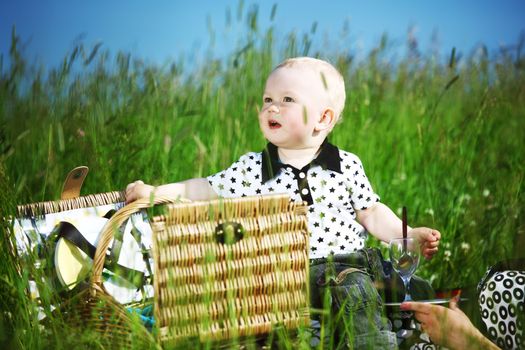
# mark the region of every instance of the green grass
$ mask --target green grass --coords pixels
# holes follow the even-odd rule
[[[249,10],[246,32],[235,51],[221,60],[208,56],[202,65],[189,69],[178,60],[159,67],[122,51],[113,55],[102,47],[77,46],[65,56],[61,64],[47,72],[41,67],[30,64],[20,52],[20,39],[13,31],[11,54],[0,61],[0,217],[12,216],[16,204],[58,199],[65,174],[77,165],[89,165],[90,172],[82,193],[96,193],[121,189],[137,178],[156,185],[210,174],[225,168],[246,151],[263,149],[265,142],[258,129],[257,112],[265,79],[273,66],[286,57],[302,55],[321,56],[310,45],[315,32],[277,36],[273,28],[257,29],[257,14]],[[458,59],[454,50],[446,61],[433,54],[417,54],[414,50],[392,63],[387,36],[362,61],[356,62],[347,50],[337,48],[320,57],[334,62],[344,76],[347,88],[347,100],[343,120],[330,137],[333,143],[360,156],[371,182],[383,201],[395,211],[407,205],[410,224],[434,227],[442,232],[442,249],[433,260],[421,264],[417,274],[431,280],[436,289],[476,284],[488,266],[500,260],[523,255],[525,240],[525,203],[523,193],[525,171],[525,116],[525,62],[522,57],[523,42],[517,44],[515,52],[502,52],[489,55],[483,47]],[[9,254],[12,237],[8,222],[2,221],[1,278],[0,304],[3,317],[0,327],[0,342],[10,342],[10,347],[31,348],[63,347],[84,340],[74,337],[61,337],[60,319],[49,331],[51,337],[44,337],[34,313],[28,312],[36,306],[24,293],[28,270]],[[371,238],[370,245],[379,245]]]

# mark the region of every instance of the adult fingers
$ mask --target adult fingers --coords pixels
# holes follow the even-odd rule
[[[468,315],[467,317],[464,312],[459,308],[458,303],[460,298],[460,294],[459,294],[454,297],[450,299],[449,304],[449,308],[453,311],[468,319]]]
[[[433,325],[438,320],[442,318],[446,313],[448,311],[446,307],[424,303],[414,302],[405,302],[401,304],[401,310],[410,310],[415,312],[415,318],[422,323],[429,325]]]
[[[458,291],[460,292],[449,300],[449,308],[453,310],[459,309],[457,303],[458,305],[459,298],[460,300],[461,291]]]
[[[431,336],[432,338],[434,331],[434,327],[431,325],[420,321],[420,323],[421,331],[428,334],[430,338]]]
[[[412,311],[420,313],[429,314],[432,310],[432,306],[434,305],[424,303],[416,302],[404,302],[400,305],[400,309],[406,311]]]
[[[443,335],[441,331],[440,327],[435,327],[434,325],[422,324],[421,323],[421,328],[423,332],[427,334],[431,342],[435,344],[436,345],[443,345]]]
[[[423,325],[430,326],[434,323],[435,316],[431,313],[418,312],[414,312],[414,316],[417,321],[421,324]]]
[[[461,312],[461,311],[457,305],[457,302],[452,299],[449,302],[449,309],[453,311],[457,311]]]

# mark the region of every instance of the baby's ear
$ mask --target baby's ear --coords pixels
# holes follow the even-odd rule
[[[336,121],[335,111],[330,108],[326,108],[323,112],[320,118],[315,127],[315,131],[331,130]]]

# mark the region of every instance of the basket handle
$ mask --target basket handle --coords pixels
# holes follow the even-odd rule
[[[92,293],[94,293],[102,287],[102,273],[106,256],[106,252],[113,237],[114,230],[119,227],[133,214],[140,211],[142,209],[151,207],[155,205],[171,203],[178,201],[183,202],[189,202],[189,200],[178,197],[177,198],[166,196],[159,196],[152,200],[148,198],[142,198],[130,203],[119,210],[111,217],[105,225],[101,233],[101,237],[97,246],[93,262],[93,268],[91,280],[91,285],[95,288],[91,288]]]
[[[61,197],[62,200],[66,199],[70,199],[79,197],[82,185],[90,169],[86,166],[80,166],[71,170],[68,174],[63,186]]]

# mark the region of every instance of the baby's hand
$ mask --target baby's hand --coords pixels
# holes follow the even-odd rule
[[[149,198],[151,194],[155,187],[150,185],[144,184],[144,181],[138,180],[134,182],[127,185],[125,192],[126,199],[126,203],[129,203],[141,198]]]
[[[408,232],[408,236],[416,238],[420,243],[423,256],[427,259],[431,259],[437,252],[441,235],[439,231],[430,228],[422,227],[417,227],[419,228],[414,228]]]

